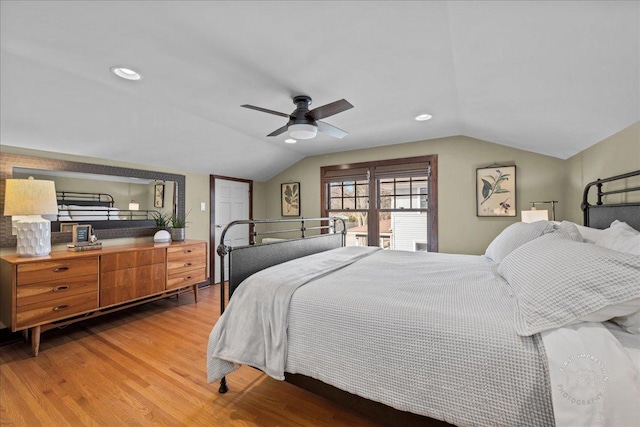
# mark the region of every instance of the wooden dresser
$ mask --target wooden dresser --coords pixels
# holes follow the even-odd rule
[[[205,242],[189,240],[168,244],[143,244],[108,247],[96,251],[74,252],[66,251],[52,252],[49,256],[24,258],[13,255],[0,258],[0,320],[14,332],[23,330],[26,338],[30,333],[33,353],[38,354],[41,332],[75,322],[192,290],[197,303],[198,284],[207,280],[207,247]]]

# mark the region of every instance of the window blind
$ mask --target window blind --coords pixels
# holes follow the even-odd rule
[[[374,169],[375,177],[377,179],[396,178],[423,177],[428,176],[430,166],[429,162],[421,162],[417,163],[410,163],[395,165],[376,166]]]
[[[368,168],[355,168],[353,169],[325,170],[324,177],[324,183],[334,182],[355,181],[363,181],[368,179]]]

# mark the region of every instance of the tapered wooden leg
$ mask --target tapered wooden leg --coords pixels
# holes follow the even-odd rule
[[[41,326],[37,326],[31,329],[31,343],[33,355],[36,356],[38,355],[40,342]]]
[[[194,286],[193,284],[194,299],[196,304],[198,301],[198,285],[196,284]]]
[[[29,329],[24,329],[23,331],[22,329],[22,333],[23,339],[26,342],[30,341],[29,340]]]

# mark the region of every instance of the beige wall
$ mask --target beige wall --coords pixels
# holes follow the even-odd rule
[[[397,158],[438,154],[438,208],[439,252],[456,253],[482,254],[492,239],[510,224],[519,221],[519,216],[514,218],[480,218],[476,216],[475,195],[475,178],[476,168],[494,164],[515,164],[517,168],[517,212],[534,200],[564,200],[564,160],[553,158],[471,138],[460,136],[317,156],[305,158],[265,183],[266,199],[266,213],[269,218],[280,218],[280,183],[298,180],[301,184],[301,212],[304,217],[320,216],[320,167],[325,166]],[[564,218],[564,202],[558,205],[558,218]]]
[[[475,214],[475,168],[495,163],[517,165],[517,208],[519,212],[533,200],[559,200],[557,218],[581,222],[580,204],[583,186],[594,179],[640,169],[640,126],[639,122],[565,161],[467,137],[454,137],[365,149],[305,158],[266,182],[254,182],[253,218],[280,218],[280,184],[289,181],[301,181],[302,216],[311,217],[320,215],[320,166],[435,154],[438,154],[439,172],[439,246],[441,252],[481,254],[496,234],[520,218],[478,218]],[[192,209],[187,230],[187,239],[209,240],[209,175],[176,170],[164,169],[123,162],[108,161],[101,159],[3,146],[1,151],[34,156],[176,173],[186,175],[186,209]],[[127,244],[137,239],[105,240],[104,245]],[[16,252],[11,248],[2,248],[1,255]],[[200,212],[200,202],[206,202],[206,212]]]
[[[567,197],[567,203],[566,218],[574,222],[582,223],[582,214],[580,207],[582,200],[582,195],[585,185],[599,178],[604,178],[640,169],[640,121],[631,126],[566,160],[567,177],[565,188],[565,193]],[[639,179],[633,182],[628,181],[624,184],[627,188],[640,185]],[[629,198],[625,198],[626,201],[633,201]],[[590,199],[590,204],[595,202]]]

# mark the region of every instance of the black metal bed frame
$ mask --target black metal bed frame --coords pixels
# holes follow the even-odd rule
[[[112,210],[114,207],[114,199],[112,195],[105,193],[82,192],[68,191],[56,191],[56,196],[58,205],[73,205],[75,211],[81,211],[84,217],[107,217],[107,220],[95,220],[101,223],[105,221],[109,221],[109,226],[105,227],[99,226],[93,228],[111,228],[116,226],[121,227],[131,227],[130,221],[148,221],[150,226],[155,223],[151,215],[158,212],[154,210],[126,210],[122,209]],[[109,208],[107,210],[96,212],[90,208],[96,206]],[[68,222],[74,222],[73,219],[69,221],[60,221],[60,214],[57,214],[57,222],[61,223]],[[119,217],[124,214],[130,218],[127,220],[123,220]],[[59,225],[53,225],[54,232],[59,230]],[[117,219],[119,222],[114,224]]]
[[[244,279],[261,270],[290,260],[344,246],[346,241],[346,224],[343,218],[337,217],[316,218],[277,219],[255,220],[239,220],[229,223],[222,231],[217,251],[220,258],[220,314],[224,313],[226,304],[225,285],[225,257],[229,256],[229,298]],[[225,238],[229,229],[241,225],[250,225],[250,245],[232,247],[225,244]],[[259,236],[290,233],[300,233],[300,237],[256,245],[255,238]],[[279,224],[282,223],[300,223],[300,228],[256,232],[256,224]],[[226,393],[228,389],[225,376],[220,381],[219,393]],[[321,231],[319,235],[307,236],[307,231]],[[338,232],[337,222],[343,225]],[[309,222],[320,224],[310,226]]]
[[[607,183],[624,180],[635,177],[640,177],[640,170],[635,171],[603,179],[598,179],[586,185],[583,194],[583,200],[581,206],[583,213],[583,225],[601,229],[609,227],[614,220],[619,220],[624,222],[636,229],[640,229],[640,186],[636,186],[615,190],[603,191],[603,186]],[[629,202],[605,204],[603,198],[610,195],[631,193],[634,192],[639,192],[639,202]],[[595,205],[589,204],[589,191],[596,186],[596,190],[597,201]]]
[[[102,193],[75,192],[67,191],[56,191],[56,195],[58,204],[65,204],[72,203],[78,206],[95,206],[114,207],[114,199],[110,194]]]

